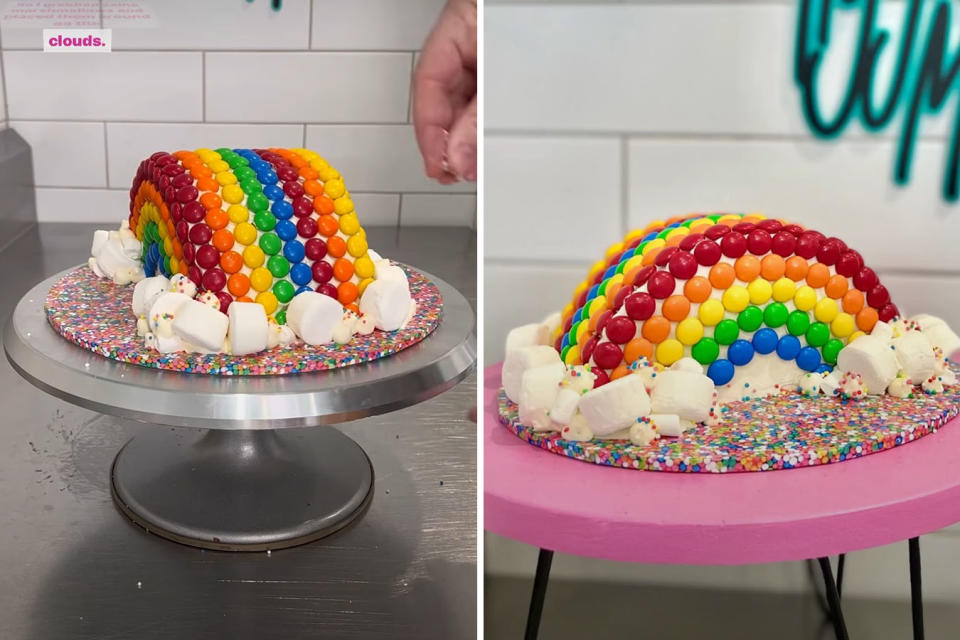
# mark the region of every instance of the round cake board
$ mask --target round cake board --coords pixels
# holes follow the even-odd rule
[[[765,398],[732,402],[723,407],[719,424],[714,426],[698,425],[676,438],[662,437],[645,446],[634,445],[628,440],[614,439],[579,442],[564,439],[556,432],[538,432],[520,424],[515,403],[508,399],[501,388],[497,395],[499,421],[515,435],[544,450],[570,458],[597,464],[639,470],[690,473],[753,472],[792,469],[843,462],[902,446],[934,432],[960,413],[960,385],[952,385],[941,394],[929,395],[917,391],[916,396],[901,399],[886,395],[845,402],[829,396],[806,397],[795,391],[786,391]],[[955,373],[960,373],[960,366],[950,363]]]
[[[405,328],[392,332],[376,330],[368,336],[355,335],[347,345],[333,343],[317,346],[296,343],[245,356],[188,353],[184,352],[164,354],[146,347],[143,338],[137,335],[136,321],[131,310],[134,285],[122,286],[98,277],[87,267],[79,267],[62,278],[50,288],[45,304],[47,319],[56,332],[74,344],[105,357],[127,363],[164,370],[200,374],[234,376],[284,375],[329,370],[372,361],[394,354],[423,340],[438,326],[442,312],[443,302],[437,287],[418,271],[405,266],[411,294],[417,305],[416,312]]]

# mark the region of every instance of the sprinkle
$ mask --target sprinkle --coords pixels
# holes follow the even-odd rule
[[[356,335],[347,345],[332,344],[312,346],[301,343],[279,347],[248,356],[232,356],[224,354],[171,353],[165,354],[145,347],[143,338],[137,336],[136,322],[130,311],[134,286],[121,286],[99,278],[87,267],[80,267],[62,278],[51,287],[45,302],[46,315],[52,327],[70,342],[107,358],[151,368],[209,375],[240,376],[282,375],[334,369],[386,357],[409,347],[427,337],[438,326],[442,312],[442,300],[437,287],[418,272],[406,268],[411,294],[417,304],[417,311],[405,329],[394,332],[375,331],[367,336]]]

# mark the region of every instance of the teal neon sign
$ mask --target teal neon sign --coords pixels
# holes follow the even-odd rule
[[[902,115],[893,178],[898,185],[905,185],[909,180],[921,116],[939,113],[954,94],[959,94],[960,50],[948,51],[952,11],[950,0],[907,0],[892,79],[884,95],[876,95],[876,67],[878,59],[890,42],[890,32],[876,24],[881,0],[800,0],[796,43],[794,77],[800,91],[802,108],[807,124],[818,137],[828,139],[838,137],[852,120],[858,119],[867,131],[877,132],[889,126],[896,116]],[[859,11],[860,20],[851,73],[845,93],[834,113],[825,113],[818,98],[818,82],[821,65],[830,46],[831,24],[835,11]],[[942,180],[942,192],[944,200],[956,202],[960,194],[960,108],[956,108]]]

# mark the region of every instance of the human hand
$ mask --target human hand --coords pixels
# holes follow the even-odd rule
[[[442,184],[450,184],[462,179],[474,181],[477,176],[477,0],[448,0],[424,46],[414,75],[413,90],[413,117],[416,136],[423,160],[426,174]]]

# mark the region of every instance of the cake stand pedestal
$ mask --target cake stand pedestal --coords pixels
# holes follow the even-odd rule
[[[334,428],[285,430],[291,427],[320,427],[393,411],[428,399],[452,387],[469,373],[475,362],[474,316],[467,300],[449,284],[426,273],[443,297],[443,313],[439,326],[425,340],[386,358],[330,371],[281,376],[232,377],[169,372],[118,362],[77,347],[57,334],[47,323],[43,305],[48,290],[67,270],[38,284],[21,299],[5,327],[3,341],[8,359],[20,375],[47,393],[88,409],[158,426],[130,440],[118,453],[110,470],[113,501],[126,516],[152,533],[186,544],[209,549],[253,551],[289,547],[321,538],[345,527],[361,515],[373,496],[374,474],[370,460],[358,444]],[[197,427],[191,438],[188,431],[169,427]]]
[[[786,470],[721,474],[642,471],[597,465],[573,460],[539,449],[514,435],[499,422],[496,396],[501,386],[499,363],[484,370],[484,528],[492,532],[539,547],[540,553],[526,636],[536,638],[554,552],[623,561],[666,564],[731,565],[817,559],[824,577],[829,612],[838,638],[848,638],[840,604],[840,592],[828,556],[908,540],[914,637],[923,638],[919,536],[960,522],[960,470],[955,453],[960,450],[960,417],[944,425],[939,431],[893,450],[833,464]]]

